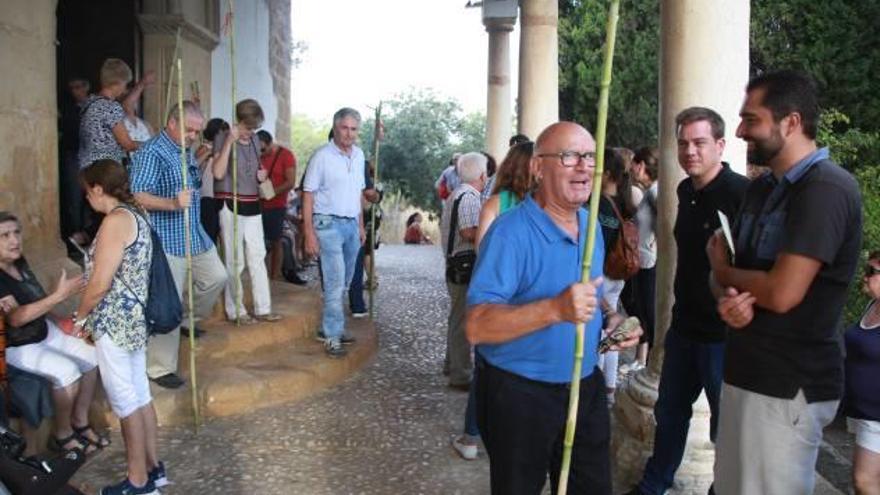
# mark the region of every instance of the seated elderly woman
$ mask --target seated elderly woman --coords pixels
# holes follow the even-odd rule
[[[69,334],[72,329],[72,319],[52,314],[55,307],[83,289],[83,276],[68,278],[63,269],[54,290],[47,294],[34,275],[23,255],[21,225],[16,216],[7,212],[0,212],[0,295],[6,308],[7,336],[6,360],[10,365],[48,379],[53,387],[52,394],[55,407],[55,430],[50,446],[58,450],[83,449],[87,454],[109,445],[109,440],[98,435],[88,423],[88,411],[96,389],[98,374],[95,348],[84,341]]]

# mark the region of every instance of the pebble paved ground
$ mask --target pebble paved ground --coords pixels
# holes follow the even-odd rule
[[[376,317],[380,351],[374,362],[342,384],[299,403],[260,410],[247,416],[210,420],[196,437],[188,427],[163,427],[159,434],[159,452],[168,465],[174,484],[162,490],[166,495],[189,494],[430,494],[488,494],[488,461],[482,449],[477,461],[462,461],[450,447],[450,440],[461,430],[466,394],[447,388],[445,377],[440,373],[444,349],[448,299],[443,281],[441,252],[434,246],[385,246],[378,251],[377,264],[380,275]],[[118,480],[124,471],[122,439],[116,431],[113,446],[83,467],[75,480],[94,492],[98,487]],[[840,427],[828,429],[825,443],[818,470],[844,492],[848,488],[847,437]],[[823,479],[816,494],[838,493]]]
[[[186,427],[161,428],[158,449],[168,465],[174,484],[162,491],[166,494],[488,494],[488,462],[483,452],[476,461],[462,461],[450,447],[450,440],[460,431],[467,394],[449,389],[441,372],[445,335],[448,299],[443,281],[442,255],[436,246],[385,246],[376,253],[380,284],[377,302],[378,356],[373,363],[341,385],[299,403],[261,410],[243,417],[212,420],[201,429],[197,437]],[[90,462],[76,477],[94,488],[118,479],[124,471],[124,453],[120,436],[115,433],[113,447]]]

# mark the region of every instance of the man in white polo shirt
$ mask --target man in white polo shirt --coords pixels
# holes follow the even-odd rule
[[[355,145],[361,120],[360,114],[352,108],[342,108],[334,114],[332,139],[316,151],[309,161],[303,184],[303,226],[306,255],[315,256],[320,253],[322,270],[324,303],[322,319],[322,332],[325,339],[325,350],[330,357],[341,357],[346,355],[341,343],[344,332],[343,296],[346,289],[350,285],[358,252],[365,238],[360,199],[365,186],[364,153]]]

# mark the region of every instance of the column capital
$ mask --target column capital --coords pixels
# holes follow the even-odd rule
[[[511,32],[513,29],[517,19],[515,18],[484,18],[483,23],[487,32]]]

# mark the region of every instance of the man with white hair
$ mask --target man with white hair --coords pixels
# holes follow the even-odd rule
[[[457,169],[461,183],[446,200],[441,221],[442,246],[447,258],[446,284],[450,297],[450,309],[448,321],[446,354],[444,364],[444,372],[449,375],[449,383],[451,387],[467,391],[471,381],[472,367],[470,348],[464,334],[464,322],[466,306],[466,296],[471,269],[475,258],[475,241],[481,204],[480,194],[485,186],[487,162],[486,156],[476,151],[462,155],[458,160]]]
[[[324,300],[321,331],[327,355],[333,358],[343,357],[346,353],[342,345],[344,341],[349,341],[344,332],[343,294],[351,284],[358,252],[366,239],[362,215],[361,196],[365,188],[365,157],[363,152],[355,143],[361,123],[361,116],[355,109],[343,108],[334,114],[332,139],[316,151],[309,161],[303,182],[303,231],[306,254],[316,257],[320,252]]]

